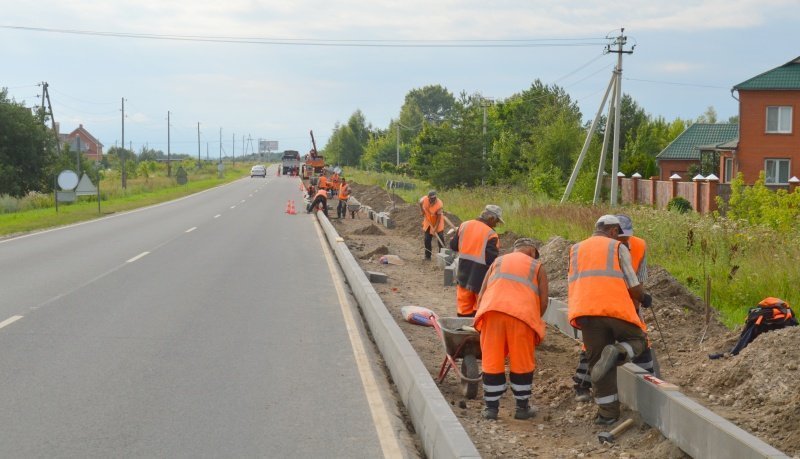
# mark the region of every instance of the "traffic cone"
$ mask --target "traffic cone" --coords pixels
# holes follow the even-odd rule
[[[289,200],[287,200],[287,206],[285,212],[285,213],[290,214],[291,214],[291,201]]]
[[[289,214],[291,215],[295,215],[296,213],[294,202],[294,200],[290,200],[290,209]]]

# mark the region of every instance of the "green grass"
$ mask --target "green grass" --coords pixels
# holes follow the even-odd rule
[[[188,184],[180,186],[172,179],[161,176],[131,179],[127,180],[127,187],[124,191],[118,178],[109,178],[100,182],[101,202],[101,213],[98,213],[96,197],[81,197],[79,202],[67,204],[60,203],[57,213],[54,206],[52,194],[49,198],[49,207],[0,214],[0,236],[4,236],[70,224],[98,218],[112,214],[155,204],[179,198],[248,176],[251,165],[237,163],[236,168],[226,167],[224,178],[216,178],[216,172],[212,173],[205,171],[194,175],[190,172]]]
[[[557,235],[571,241],[578,241],[590,236],[597,217],[606,213],[626,213],[633,219],[636,234],[648,242],[648,263],[660,265],[702,299],[704,295],[706,275],[711,279],[711,305],[721,312],[724,323],[730,327],[743,323],[748,309],[769,295],[781,298],[792,304],[800,305],[800,291],[794,283],[800,281],[800,236],[797,229],[786,234],[762,227],[748,226],[712,216],[701,216],[695,213],[682,214],[643,207],[623,207],[614,209],[604,206],[569,204],[562,205],[553,200],[535,196],[521,189],[489,187],[438,191],[446,210],[463,220],[475,218],[487,203],[503,207],[505,224],[499,231],[510,230],[522,236],[534,237],[543,241]],[[397,194],[407,201],[415,201],[431,187],[424,182],[395,175],[348,170],[346,176],[357,183],[385,186],[386,180],[398,180],[416,183],[416,190],[398,190]]]

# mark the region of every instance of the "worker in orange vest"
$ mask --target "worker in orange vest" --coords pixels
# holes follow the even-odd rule
[[[341,177],[341,182],[338,191],[337,218],[342,218],[346,217],[347,211],[347,200],[349,199],[351,192],[350,185],[346,181],[345,177]]]
[[[590,369],[590,378],[593,385],[595,401],[599,408],[595,423],[605,425],[613,424],[619,419],[620,411],[616,380],[616,367],[639,356],[647,346],[646,328],[637,313],[635,304],[646,297],[632,265],[630,251],[617,238],[621,232],[620,219],[614,215],[603,215],[596,221],[594,235],[570,247],[568,279],[568,318],[572,326],[581,330]]]
[[[450,240],[450,248],[459,253],[458,269],[456,275],[457,286],[456,284],[457,313],[458,317],[470,317],[475,315],[477,308],[477,296],[489,267],[499,255],[499,239],[494,229],[499,223],[504,223],[502,216],[502,210],[499,206],[490,204],[486,206],[478,218],[464,222],[459,226],[454,237]]]
[[[546,273],[538,259],[538,252],[530,238],[519,238],[514,243],[512,253],[497,258],[487,272],[478,299],[478,306],[474,327],[480,331],[480,339],[485,407],[483,414],[484,419],[497,419],[500,399],[506,390],[505,359],[509,357],[510,369],[509,381],[516,403],[514,418],[522,420],[534,417],[537,410],[529,403],[532,393],[533,373],[536,367],[535,349],[545,337],[545,322],[541,319],[548,305],[548,281]]]
[[[318,179],[317,186],[320,190],[324,190],[327,189],[328,185],[326,176],[323,174],[324,175],[320,175]]]
[[[317,192],[312,202],[308,205],[307,212],[308,214],[315,210],[321,205],[323,210],[327,218],[328,214],[328,210],[327,201],[328,195],[327,190],[320,188]]]
[[[443,202],[438,198],[435,190],[431,190],[427,195],[420,198],[419,203],[420,211],[422,215],[422,229],[424,233],[425,260],[431,260],[432,256],[432,240],[435,234],[440,251],[443,247],[444,241],[444,231]]]
[[[638,281],[643,285],[647,279],[646,242],[642,239],[633,235],[633,224],[629,216],[622,214],[616,215],[620,222],[621,232],[617,238],[621,242],[630,250],[632,266],[636,272]],[[589,376],[589,370],[588,361],[584,347],[580,352],[579,363],[573,378],[576,395],[575,399],[579,402],[589,402],[591,398],[591,382]],[[655,364],[653,352],[648,341],[648,346],[639,356],[632,360],[636,365],[660,378]],[[637,309],[641,319],[641,310]]]

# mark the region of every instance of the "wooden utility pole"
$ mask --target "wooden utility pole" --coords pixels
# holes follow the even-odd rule
[[[121,151],[117,153],[125,152],[124,144],[125,136],[125,125],[124,121],[125,117],[125,110],[124,105],[125,99],[121,97],[122,107],[121,111],[122,115],[121,118],[122,132],[121,139],[122,137],[121,146]],[[125,155],[120,155],[122,163],[121,172],[121,185],[123,189],[126,189],[126,170],[127,154],[123,154]]]

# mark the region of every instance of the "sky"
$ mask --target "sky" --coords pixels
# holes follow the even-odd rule
[[[406,94],[412,89],[439,84],[456,95],[463,92],[501,100],[527,89],[536,80],[563,87],[580,106],[585,122],[594,118],[618,57],[604,53],[605,46],[624,26],[628,50],[635,45],[632,54],[624,55],[622,89],[653,117],[696,119],[712,105],[722,121],[739,112],[731,87],[800,56],[800,0],[459,0],[281,0],[58,0],[0,0],[0,84],[14,100],[33,106],[40,104],[41,82],[48,82],[54,117],[65,133],[82,125],[108,148],[122,142],[122,102],[125,98],[125,144],[138,152],[144,146],[167,152],[167,116],[170,112],[170,152],[197,155],[199,122],[201,157],[254,152],[259,139],[277,141],[279,149],[309,150],[309,129],[314,131],[318,147],[323,148],[337,123],[344,123],[359,109],[373,127],[384,129],[398,116]]]

